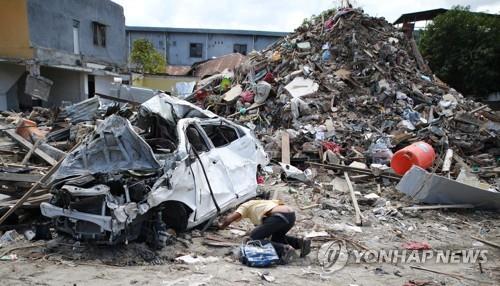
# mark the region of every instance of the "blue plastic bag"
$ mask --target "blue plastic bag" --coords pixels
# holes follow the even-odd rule
[[[280,260],[275,249],[271,243],[267,241],[254,240],[240,246],[240,262],[245,265],[252,267],[268,267],[277,264]]]

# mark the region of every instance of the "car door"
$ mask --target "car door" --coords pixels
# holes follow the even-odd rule
[[[237,197],[234,192],[233,187],[228,177],[228,173],[222,161],[214,147],[203,130],[198,124],[193,122],[186,127],[185,132],[188,143],[191,163],[191,168],[193,172],[195,181],[198,186],[196,195],[196,210],[195,221],[203,219],[216,213],[217,209],[216,205],[221,208],[229,203]]]
[[[212,141],[217,153],[224,164],[228,173],[230,174],[229,179],[236,194],[240,197],[250,197],[256,195],[257,184],[256,180],[257,166],[257,145],[252,137],[239,130],[237,126],[232,125],[222,120],[219,119],[203,121],[201,125],[207,135]]]

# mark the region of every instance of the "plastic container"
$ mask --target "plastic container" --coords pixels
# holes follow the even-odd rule
[[[425,169],[431,167],[435,159],[435,152],[432,146],[422,141],[412,144],[396,152],[393,156],[391,162],[391,167],[396,173],[400,175],[404,175],[414,164]]]

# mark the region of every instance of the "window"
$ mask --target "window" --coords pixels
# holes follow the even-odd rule
[[[79,28],[80,22],[76,20],[73,20],[73,38],[74,50],[74,54],[78,54],[80,53],[79,40]]]
[[[106,45],[106,25],[96,22],[94,22],[92,23],[93,27],[93,41],[94,45],[99,46],[105,47]]]
[[[243,55],[246,55],[247,53],[247,45],[245,44],[234,44],[233,51],[235,53],[239,53]]]
[[[210,139],[215,147],[222,147],[231,143],[239,138],[237,133],[234,128],[225,125],[221,125],[201,125],[207,135]]]
[[[196,128],[195,126],[188,126],[186,130],[186,134],[188,141],[197,153],[198,152],[205,152],[209,150],[209,148],[203,137],[200,133]]]
[[[190,43],[190,57],[197,58],[202,58],[202,54],[203,44],[199,43]]]

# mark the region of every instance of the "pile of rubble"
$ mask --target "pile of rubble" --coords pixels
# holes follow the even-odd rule
[[[14,229],[22,231],[28,239],[49,239],[52,229],[71,235],[76,240],[92,240],[102,243],[114,244],[139,239],[159,249],[175,238],[175,234],[205,223],[208,227],[219,214],[257,195],[257,182],[277,180],[283,172],[287,188],[289,179],[307,182],[299,185],[296,198],[304,206],[301,210],[315,209],[327,219],[355,210],[355,224],[361,225],[362,210],[379,219],[402,216],[390,200],[399,200],[401,193],[394,194],[393,182],[399,182],[398,190],[426,203],[453,204],[455,208],[481,207],[500,210],[499,188],[500,116],[484,105],[467,99],[434,76],[421,57],[414,42],[383,19],[368,17],[360,9],[345,8],[326,12],[305,22],[293,33],[263,51],[250,54],[234,72],[224,71],[201,80],[193,93],[180,99],[150,90],[120,86],[109,102],[96,97],[55,110],[36,108],[30,113],[3,112],[0,123],[4,136],[0,136],[0,231]],[[438,155],[430,169],[445,176],[427,176],[426,170],[413,168],[402,179],[389,168],[394,152],[420,140],[430,144]],[[263,149],[281,165],[268,167],[269,160]],[[329,186],[338,192],[334,197],[326,193]],[[265,145],[261,146],[250,130],[254,131]],[[441,195],[433,196],[433,190],[439,190]],[[342,224],[331,229],[346,229]],[[124,101],[135,105],[117,104]],[[8,241],[15,241],[8,233]],[[197,106],[182,99],[196,102]]]
[[[72,148],[92,131],[94,127],[94,120],[105,113],[98,114],[99,102],[98,98],[93,98],[76,104],[50,110],[50,109],[35,106],[31,112],[20,112],[2,111],[0,117],[0,128],[1,132],[0,143],[0,217],[4,216],[6,212],[15,206],[16,215],[8,216],[0,229],[6,228],[10,226],[36,220],[39,215],[39,205],[50,198],[49,189],[41,184],[42,178],[62,160]],[[26,198],[22,199],[30,189],[34,189]]]
[[[265,144],[266,151],[275,159],[280,160],[283,136],[289,137],[290,143],[291,162],[299,165],[306,161],[324,161],[335,164],[342,161],[348,164],[354,161],[387,165],[394,152],[414,142],[424,141],[433,146],[440,158],[436,160],[434,170],[441,172],[446,150],[454,150],[454,157],[460,164],[451,173],[456,175],[467,162],[482,178],[493,179],[498,176],[500,148],[500,117],[478,102],[467,99],[434,76],[421,57],[413,39],[409,39],[384,19],[370,17],[358,9],[345,8],[338,10],[329,10],[305,22],[291,34],[262,52],[253,52],[233,73],[227,72],[204,79],[193,94],[192,100],[216,113],[229,116],[255,130]]]

